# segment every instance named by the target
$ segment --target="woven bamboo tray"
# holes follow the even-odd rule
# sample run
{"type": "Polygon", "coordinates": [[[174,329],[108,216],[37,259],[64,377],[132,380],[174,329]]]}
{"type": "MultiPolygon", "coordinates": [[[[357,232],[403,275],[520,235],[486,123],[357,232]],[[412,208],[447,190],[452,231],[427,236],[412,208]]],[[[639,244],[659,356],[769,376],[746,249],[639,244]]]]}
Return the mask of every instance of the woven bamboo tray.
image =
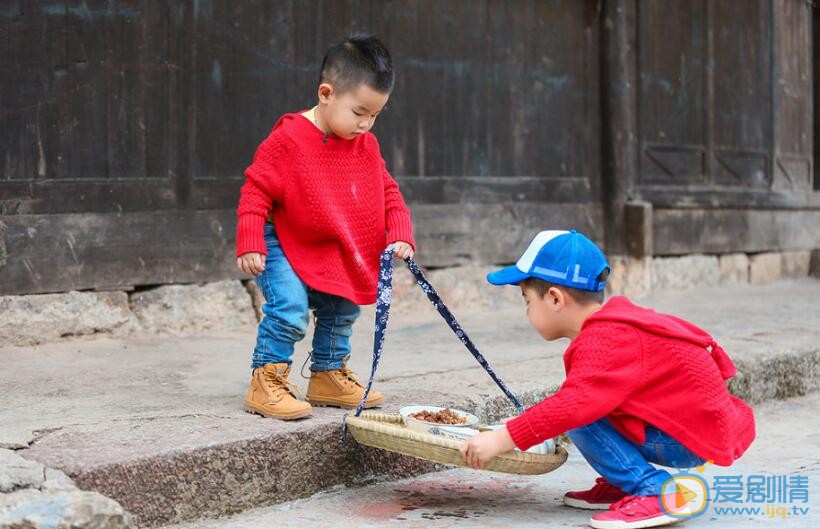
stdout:
{"type": "MultiPolygon", "coordinates": [[[[403,423],[402,418],[399,414],[364,411],[359,417],[347,416],[346,423],[355,440],[361,444],[448,465],[465,466],[459,450],[462,442],[430,434],[408,430],[403,423]]],[[[532,475],[548,473],[561,466],[566,460],[568,454],[563,447],[557,445],[555,454],[537,454],[515,451],[499,455],[487,463],[484,470],[524,475],[532,475]]]]}

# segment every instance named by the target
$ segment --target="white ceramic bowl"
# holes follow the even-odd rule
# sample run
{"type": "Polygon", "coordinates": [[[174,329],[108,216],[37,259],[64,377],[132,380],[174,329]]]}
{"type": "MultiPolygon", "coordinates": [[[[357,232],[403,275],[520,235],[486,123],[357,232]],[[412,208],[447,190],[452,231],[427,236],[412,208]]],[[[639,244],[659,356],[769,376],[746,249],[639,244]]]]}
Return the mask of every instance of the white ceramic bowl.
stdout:
{"type": "MultiPolygon", "coordinates": [[[[434,413],[444,410],[446,408],[431,406],[420,406],[408,406],[401,408],[399,412],[403,419],[405,426],[411,430],[439,435],[445,435],[441,428],[444,428],[452,434],[456,432],[452,431],[464,428],[470,429],[478,423],[478,418],[474,415],[468,413],[454,408],[448,408],[453,412],[467,419],[467,423],[456,425],[442,424],[419,420],[412,417],[409,415],[423,411],[428,411],[434,413]]],[[[470,432],[469,436],[473,435],[476,433],[470,432]]],[[[458,437],[464,439],[464,437],[460,436],[458,437]]],[[[449,434],[444,436],[450,437],[449,434]]]]}

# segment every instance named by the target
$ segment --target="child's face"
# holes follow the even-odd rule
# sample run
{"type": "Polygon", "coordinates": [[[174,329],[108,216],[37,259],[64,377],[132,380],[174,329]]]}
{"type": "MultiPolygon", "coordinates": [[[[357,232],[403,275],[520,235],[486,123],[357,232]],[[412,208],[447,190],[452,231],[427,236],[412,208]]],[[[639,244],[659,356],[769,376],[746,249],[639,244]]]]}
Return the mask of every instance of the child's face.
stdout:
{"type": "Polygon", "coordinates": [[[530,323],[545,340],[551,341],[564,337],[562,330],[561,308],[564,302],[562,293],[557,289],[552,288],[543,296],[539,296],[537,291],[529,287],[521,286],[522,294],[527,307],[527,316],[530,323]]]}
{"type": "Polygon", "coordinates": [[[335,92],[330,84],[322,84],[319,89],[320,102],[324,104],[323,115],[326,124],[335,135],[341,138],[349,140],[369,131],[373,126],[377,117],[383,110],[389,98],[389,94],[379,92],[364,84],[359,85],[356,89],[340,93],[335,92]]]}

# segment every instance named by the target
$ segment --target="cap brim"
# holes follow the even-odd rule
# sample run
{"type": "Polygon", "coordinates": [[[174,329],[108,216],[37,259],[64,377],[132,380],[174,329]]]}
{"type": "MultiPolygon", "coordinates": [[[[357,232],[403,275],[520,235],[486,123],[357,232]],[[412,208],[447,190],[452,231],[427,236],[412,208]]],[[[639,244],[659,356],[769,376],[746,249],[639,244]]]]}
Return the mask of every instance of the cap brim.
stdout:
{"type": "Polygon", "coordinates": [[[514,264],[497,271],[489,273],[487,277],[488,282],[494,285],[500,286],[505,285],[512,285],[517,284],[530,276],[518,269],[514,264]]]}

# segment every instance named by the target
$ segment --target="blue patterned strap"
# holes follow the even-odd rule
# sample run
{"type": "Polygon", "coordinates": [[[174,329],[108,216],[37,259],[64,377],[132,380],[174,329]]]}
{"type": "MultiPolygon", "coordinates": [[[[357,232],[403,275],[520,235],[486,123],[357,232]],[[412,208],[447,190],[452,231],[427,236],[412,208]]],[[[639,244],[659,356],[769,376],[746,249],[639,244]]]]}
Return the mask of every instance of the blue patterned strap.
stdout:
{"type": "Polygon", "coordinates": [[[460,324],[441,299],[435,290],[426,278],[414,260],[411,258],[406,261],[409,268],[416,280],[431,302],[456,335],[507,397],[512,402],[519,412],[523,412],[525,410],[517,398],[494,371],[485,358],[479,351],[460,324]]]}
{"type": "MultiPolygon", "coordinates": [[[[392,299],[393,255],[393,248],[391,244],[381,255],[377,302],[372,366],[370,376],[362,398],[355,412],[355,416],[359,416],[364,408],[369,393],[371,389],[382,353],[392,299]]],[[[409,257],[406,262],[417,282],[428,298],[456,335],[520,412],[525,411],[517,398],[497,375],[441,299],[413,259],[409,257]]],[[[343,435],[347,433],[346,423],[343,429],[343,435]]]]}
{"type": "Polygon", "coordinates": [[[392,300],[393,254],[393,246],[391,245],[381,254],[380,270],[378,284],[378,295],[376,305],[376,311],[372,366],[370,376],[363,396],[355,412],[355,416],[359,416],[364,408],[367,397],[371,389],[382,353],[392,300]]]}
{"type": "MultiPolygon", "coordinates": [[[[377,293],[375,327],[373,351],[373,357],[370,376],[362,398],[354,413],[357,418],[364,408],[369,393],[372,387],[382,353],[392,299],[393,251],[393,245],[390,245],[382,254],[380,260],[380,268],[377,293]]],[[[342,438],[347,435],[347,423],[345,422],[342,429],[342,438]]]]}

